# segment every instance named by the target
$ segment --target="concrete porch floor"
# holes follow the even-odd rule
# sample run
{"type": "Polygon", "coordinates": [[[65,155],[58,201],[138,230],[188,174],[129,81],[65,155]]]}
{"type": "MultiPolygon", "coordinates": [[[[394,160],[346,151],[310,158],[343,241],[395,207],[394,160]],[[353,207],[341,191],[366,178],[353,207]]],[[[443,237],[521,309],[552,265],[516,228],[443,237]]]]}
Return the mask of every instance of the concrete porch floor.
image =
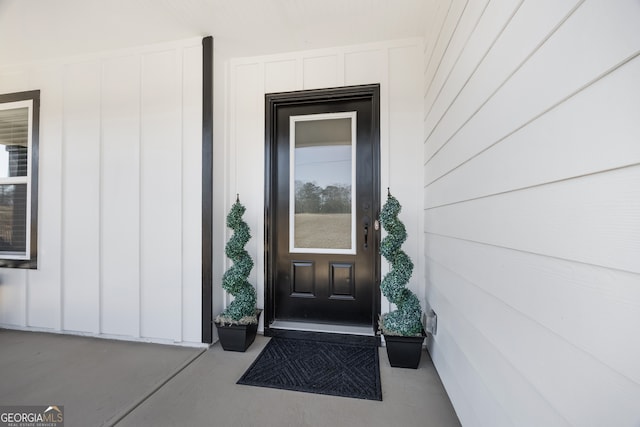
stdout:
{"type": "Polygon", "coordinates": [[[0,405],[64,405],[66,426],[264,426],[424,426],[444,427],[460,425],[446,393],[427,353],[424,354],[418,370],[390,368],[384,348],[379,349],[383,402],[371,401],[239,385],[235,384],[270,339],[260,335],[246,353],[224,352],[217,343],[208,350],[62,335],[6,330],[0,329],[0,405]]]}

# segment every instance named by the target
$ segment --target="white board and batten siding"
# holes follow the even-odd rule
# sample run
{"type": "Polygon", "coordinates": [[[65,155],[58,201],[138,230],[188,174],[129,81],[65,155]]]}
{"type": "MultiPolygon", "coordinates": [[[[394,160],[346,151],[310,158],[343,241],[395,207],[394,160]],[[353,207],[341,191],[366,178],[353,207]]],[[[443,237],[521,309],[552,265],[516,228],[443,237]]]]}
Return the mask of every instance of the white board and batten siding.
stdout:
{"type": "Polygon", "coordinates": [[[640,426],[640,169],[640,3],[634,0],[609,1],[599,0],[492,0],[481,2],[450,1],[440,5],[450,11],[432,25],[454,29],[450,38],[425,43],[424,215],[426,274],[426,304],[438,313],[438,333],[428,341],[432,358],[464,426],[640,426]]]}
{"type": "MultiPolygon", "coordinates": [[[[256,263],[249,280],[257,285],[258,305],[262,307],[264,291],[264,105],[266,93],[380,83],[381,179],[381,201],[385,201],[387,186],[403,205],[401,217],[410,231],[408,240],[404,248],[414,260],[422,258],[423,247],[420,243],[424,229],[420,220],[422,208],[422,184],[414,178],[422,173],[422,93],[422,61],[423,42],[420,38],[256,57],[230,59],[228,64],[227,125],[225,158],[213,167],[225,168],[225,203],[217,207],[228,211],[238,192],[247,209],[245,218],[253,235],[246,248],[256,263]]],[[[423,275],[422,263],[417,263],[410,287],[423,296],[423,288],[420,279],[423,275]]],[[[226,261],[215,266],[216,275],[220,277],[226,266],[226,261]]],[[[389,311],[389,305],[383,299],[382,312],[389,311]]],[[[226,240],[229,236],[228,230],[220,235],[226,240]]],[[[383,273],[388,267],[383,262],[383,273]]],[[[213,217],[223,217],[220,212],[213,217]]]]}
{"type": "Polygon", "coordinates": [[[40,132],[39,245],[37,270],[0,269],[0,326],[5,327],[187,345],[201,345],[201,56],[200,38],[0,69],[0,92],[5,93],[37,89],[41,90],[40,132]]]}

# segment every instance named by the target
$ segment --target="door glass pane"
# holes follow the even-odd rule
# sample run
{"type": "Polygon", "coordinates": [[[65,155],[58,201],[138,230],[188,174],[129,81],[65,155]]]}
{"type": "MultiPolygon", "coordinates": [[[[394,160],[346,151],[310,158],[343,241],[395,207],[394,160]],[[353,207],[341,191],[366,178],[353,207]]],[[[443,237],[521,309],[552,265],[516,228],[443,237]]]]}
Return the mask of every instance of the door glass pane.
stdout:
{"type": "Polygon", "coordinates": [[[355,253],[354,208],[353,192],[355,181],[355,112],[291,117],[291,177],[290,248],[291,252],[337,253],[355,253]]]}

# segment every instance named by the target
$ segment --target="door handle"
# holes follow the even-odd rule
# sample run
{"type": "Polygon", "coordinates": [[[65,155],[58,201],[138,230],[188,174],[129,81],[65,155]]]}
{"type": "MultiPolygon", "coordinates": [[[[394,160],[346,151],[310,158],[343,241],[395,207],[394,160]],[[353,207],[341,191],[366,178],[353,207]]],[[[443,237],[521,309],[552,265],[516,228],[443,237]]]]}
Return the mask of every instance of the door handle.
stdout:
{"type": "Polygon", "coordinates": [[[367,249],[368,247],[368,224],[365,224],[364,229],[364,249],[367,249]]]}
{"type": "Polygon", "coordinates": [[[364,235],[364,243],[363,247],[364,249],[368,249],[368,235],[369,231],[370,219],[368,216],[363,217],[364,235]]]}

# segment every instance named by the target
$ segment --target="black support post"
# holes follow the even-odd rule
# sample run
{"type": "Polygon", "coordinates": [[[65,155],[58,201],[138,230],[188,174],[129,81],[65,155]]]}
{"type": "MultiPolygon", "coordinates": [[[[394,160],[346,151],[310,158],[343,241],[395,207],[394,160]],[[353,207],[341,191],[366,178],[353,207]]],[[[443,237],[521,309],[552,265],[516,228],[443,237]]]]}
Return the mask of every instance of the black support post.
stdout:
{"type": "Polygon", "coordinates": [[[213,38],[209,36],[202,39],[202,115],[202,239],[202,343],[209,343],[213,342],[212,333],[212,222],[213,197],[212,193],[213,187],[213,38]]]}

